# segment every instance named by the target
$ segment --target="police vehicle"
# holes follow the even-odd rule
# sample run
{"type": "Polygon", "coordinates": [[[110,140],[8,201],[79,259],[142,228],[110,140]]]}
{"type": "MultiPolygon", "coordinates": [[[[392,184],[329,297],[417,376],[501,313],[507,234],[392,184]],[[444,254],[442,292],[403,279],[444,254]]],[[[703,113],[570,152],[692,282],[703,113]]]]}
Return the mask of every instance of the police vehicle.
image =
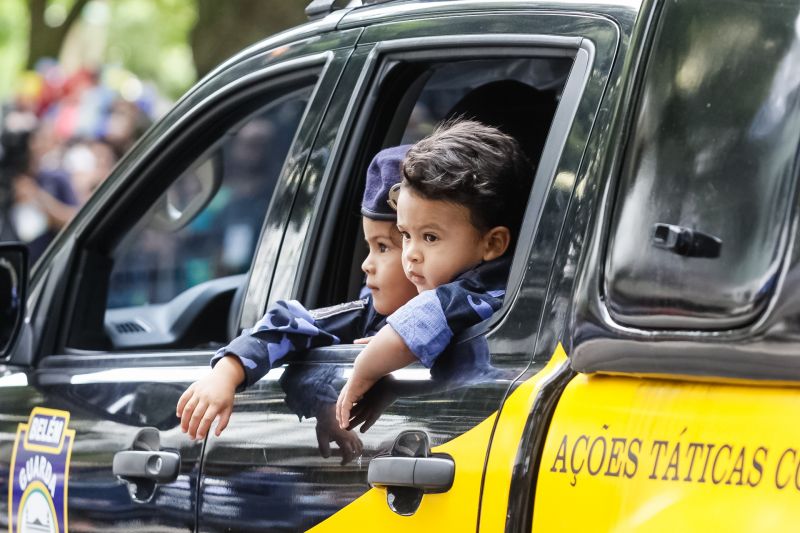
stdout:
{"type": "Polygon", "coordinates": [[[800,323],[797,184],[800,140],[800,3],[796,0],[477,0],[369,3],[336,9],[329,0],[309,4],[310,22],[246,49],[202,80],[140,141],[30,272],[20,245],[0,245],[0,526],[11,531],[427,531],[792,530],[800,519],[800,323]],[[221,436],[193,442],[178,428],[174,405],[183,390],[206,371],[214,350],[257,321],[270,301],[291,297],[317,308],[357,298],[363,252],[357,212],[367,163],[380,148],[419,139],[437,122],[458,113],[497,122],[520,140],[538,166],[502,309],[456,342],[485,348],[490,364],[477,372],[432,372],[412,365],[380,383],[363,401],[364,433],[337,431],[327,399],[335,396],[361,346],[346,345],[313,350],[269,374],[237,398],[231,423],[221,436]]]}

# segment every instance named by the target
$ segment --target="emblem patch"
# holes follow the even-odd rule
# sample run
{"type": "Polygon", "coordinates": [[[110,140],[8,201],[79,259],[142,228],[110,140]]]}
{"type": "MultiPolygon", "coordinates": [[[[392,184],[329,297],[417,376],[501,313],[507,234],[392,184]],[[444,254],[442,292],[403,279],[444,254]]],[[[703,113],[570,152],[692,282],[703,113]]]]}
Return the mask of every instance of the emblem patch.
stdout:
{"type": "Polygon", "coordinates": [[[27,424],[19,424],[12,453],[9,484],[9,533],[64,533],[68,532],[67,505],[69,466],[75,431],[68,428],[70,412],[37,407],[32,410],[27,424]]]}
{"type": "Polygon", "coordinates": [[[327,318],[353,310],[362,309],[367,305],[368,299],[357,300],[345,303],[343,303],[323,308],[311,310],[309,312],[314,319],[318,320],[327,318]]]}

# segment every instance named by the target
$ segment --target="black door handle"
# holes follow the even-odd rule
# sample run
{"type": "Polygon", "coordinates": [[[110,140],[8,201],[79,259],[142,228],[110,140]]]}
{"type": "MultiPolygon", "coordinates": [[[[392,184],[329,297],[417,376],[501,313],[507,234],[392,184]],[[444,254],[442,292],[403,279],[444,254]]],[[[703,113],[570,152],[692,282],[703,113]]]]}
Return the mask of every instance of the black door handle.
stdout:
{"type": "Polygon", "coordinates": [[[375,457],[370,461],[368,469],[368,483],[374,487],[407,487],[419,489],[427,493],[435,493],[446,492],[453,484],[455,469],[455,464],[452,459],[444,457],[375,457]]]}
{"type": "Polygon", "coordinates": [[[653,227],[652,241],[653,245],[679,255],[698,258],[716,258],[720,256],[722,243],[721,239],[697,230],[670,224],[656,223],[653,227]]]}
{"type": "Polygon", "coordinates": [[[169,451],[122,451],[115,454],[113,458],[112,470],[114,474],[123,478],[135,478],[152,480],[158,483],[168,483],[177,479],[181,462],[179,454],[169,451]]]}
{"type": "Polygon", "coordinates": [[[181,461],[179,453],[174,450],[161,448],[158,429],[151,427],[147,427],[139,430],[134,439],[130,450],[119,451],[113,456],[112,471],[119,479],[127,484],[132,499],[137,502],[142,503],[149,501],[153,496],[159,483],[169,483],[176,480],[180,471],[181,461]]]}
{"type": "Polygon", "coordinates": [[[433,454],[430,448],[430,442],[426,432],[419,430],[402,431],[395,440],[388,454],[376,456],[370,460],[367,475],[370,486],[386,489],[387,504],[392,511],[403,516],[413,515],[418,509],[425,494],[446,492],[453,486],[455,471],[455,464],[452,458],[445,454],[433,454]]]}

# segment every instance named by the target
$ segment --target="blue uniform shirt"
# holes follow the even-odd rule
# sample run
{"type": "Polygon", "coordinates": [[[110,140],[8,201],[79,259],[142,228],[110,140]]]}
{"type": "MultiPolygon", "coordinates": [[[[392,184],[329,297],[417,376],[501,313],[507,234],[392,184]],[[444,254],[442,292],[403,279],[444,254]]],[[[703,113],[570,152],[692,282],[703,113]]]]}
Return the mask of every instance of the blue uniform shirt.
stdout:
{"type": "Polygon", "coordinates": [[[242,390],[256,382],[272,368],[279,365],[294,353],[317,347],[334,345],[373,335],[388,322],[425,367],[431,368],[455,335],[488,318],[501,307],[510,264],[509,259],[501,258],[481,265],[461,275],[452,282],[419,294],[387,318],[377,313],[372,305],[371,297],[320,309],[308,310],[295,300],[275,302],[255,327],[246,330],[228,345],[218,350],[210,362],[213,367],[226,353],[237,357],[245,370],[245,380],[237,390],[242,390]]]}
{"type": "Polygon", "coordinates": [[[279,301],[272,305],[261,320],[252,328],[245,330],[228,345],[218,350],[211,360],[212,367],[223,357],[229,354],[237,357],[245,370],[245,380],[237,390],[241,390],[254,384],[272,368],[279,365],[293,353],[317,347],[332,345],[374,335],[385,323],[385,317],[377,313],[372,304],[372,300],[370,296],[359,300],[315,310],[308,310],[295,300],[279,301]]]}
{"type": "Polygon", "coordinates": [[[510,258],[500,258],[480,265],[462,274],[451,282],[430,290],[423,291],[388,317],[387,321],[424,366],[431,368],[441,353],[447,348],[453,336],[482,321],[487,319],[502,306],[510,265],[510,258]]]}

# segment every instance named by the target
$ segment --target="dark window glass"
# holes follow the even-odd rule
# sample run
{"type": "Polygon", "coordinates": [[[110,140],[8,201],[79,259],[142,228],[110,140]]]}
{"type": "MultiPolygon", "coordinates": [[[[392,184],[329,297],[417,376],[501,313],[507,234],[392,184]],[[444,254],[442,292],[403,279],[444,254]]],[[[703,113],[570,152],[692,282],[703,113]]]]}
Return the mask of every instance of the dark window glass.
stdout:
{"type": "Polygon", "coordinates": [[[618,321],[632,325],[661,328],[729,328],[749,322],[763,309],[775,285],[784,248],[783,234],[788,213],[800,130],[800,111],[798,94],[800,55],[798,6],[775,2],[707,1],[665,1],[646,70],[625,158],[606,260],[605,287],[608,308],[618,321]]]}
{"type": "MultiPolygon", "coordinates": [[[[415,143],[431,133],[441,121],[460,117],[474,119],[498,128],[517,139],[531,162],[535,165],[539,159],[573,61],[571,57],[466,59],[465,61],[402,63],[395,68],[400,74],[386,82],[379,112],[374,122],[384,129],[373,137],[382,140],[382,147],[415,143]]],[[[326,269],[326,280],[320,285],[328,291],[320,298],[324,306],[354,298],[361,293],[364,282],[361,266],[366,251],[359,219],[348,217],[339,224],[348,226],[335,233],[349,238],[333,248],[335,254],[329,262],[342,267],[326,269]],[[338,281],[346,277],[348,284],[338,281]]],[[[365,171],[353,173],[358,176],[359,184],[354,193],[352,202],[360,201],[365,171]]],[[[354,207],[345,211],[349,213],[358,210],[354,207]]],[[[379,151],[377,145],[370,154],[379,151]]]]}
{"type": "Polygon", "coordinates": [[[107,305],[109,309],[168,302],[187,289],[214,279],[244,273],[249,269],[263,220],[276,182],[312,90],[307,88],[289,94],[272,102],[258,114],[246,120],[231,131],[208,153],[203,156],[173,183],[113,253],[114,267],[111,276],[107,305]]]}
{"type": "Polygon", "coordinates": [[[473,118],[499,128],[518,139],[533,163],[538,162],[548,131],[566,79],[572,64],[572,58],[522,58],[518,59],[492,59],[433,64],[420,80],[428,77],[410,116],[401,143],[414,143],[432,132],[437,123],[445,119],[458,117],[473,118]]]}

